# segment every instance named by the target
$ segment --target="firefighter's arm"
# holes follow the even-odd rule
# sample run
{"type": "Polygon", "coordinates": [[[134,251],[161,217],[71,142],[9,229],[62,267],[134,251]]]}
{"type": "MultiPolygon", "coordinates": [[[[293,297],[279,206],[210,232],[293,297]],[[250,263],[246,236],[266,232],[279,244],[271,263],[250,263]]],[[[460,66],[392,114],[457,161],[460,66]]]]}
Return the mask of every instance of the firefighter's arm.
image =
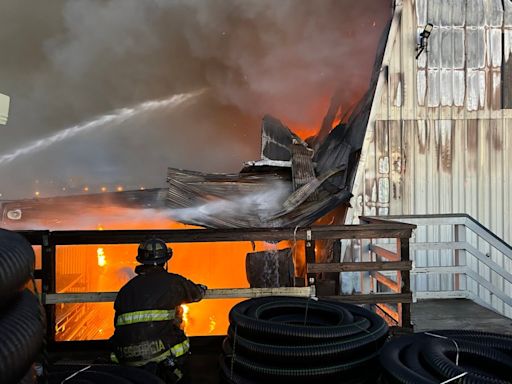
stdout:
{"type": "Polygon", "coordinates": [[[207,290],[207,286],[200,284],[196,284],[189,280],[184,278],[182,281],[182,285],[185,295],[185,299],[187,303],[196,302],[200,301],[204,297],[207,290]]]}

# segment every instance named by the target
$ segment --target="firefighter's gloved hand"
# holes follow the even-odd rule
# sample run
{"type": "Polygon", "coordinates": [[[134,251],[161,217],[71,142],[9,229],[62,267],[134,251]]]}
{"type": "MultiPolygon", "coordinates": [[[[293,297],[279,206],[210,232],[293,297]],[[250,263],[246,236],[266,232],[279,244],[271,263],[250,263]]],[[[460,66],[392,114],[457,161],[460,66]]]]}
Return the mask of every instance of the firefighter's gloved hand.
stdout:
{"type": "Polygon", "coordinates": [[[202,284],[198,284],[198,286],[200,290],[203,297],[204,297],[206,292],[208,289],[208,287],[207,286],[202,284]]]}

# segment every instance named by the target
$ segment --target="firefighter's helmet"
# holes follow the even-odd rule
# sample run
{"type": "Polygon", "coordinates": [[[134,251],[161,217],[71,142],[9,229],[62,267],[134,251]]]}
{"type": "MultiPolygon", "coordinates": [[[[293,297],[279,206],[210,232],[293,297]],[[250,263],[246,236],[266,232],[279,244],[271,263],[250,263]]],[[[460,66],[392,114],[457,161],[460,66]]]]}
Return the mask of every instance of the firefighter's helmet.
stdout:
{"type": "Polygon", "coordinates": [[[172,256],[172,249],[167,247],[166,243],[162,239],[152,238],[143,242],[139,245],[138,252],[136,259],[139,263],[146,265],[162,265],[169,260],[172,256]]]}

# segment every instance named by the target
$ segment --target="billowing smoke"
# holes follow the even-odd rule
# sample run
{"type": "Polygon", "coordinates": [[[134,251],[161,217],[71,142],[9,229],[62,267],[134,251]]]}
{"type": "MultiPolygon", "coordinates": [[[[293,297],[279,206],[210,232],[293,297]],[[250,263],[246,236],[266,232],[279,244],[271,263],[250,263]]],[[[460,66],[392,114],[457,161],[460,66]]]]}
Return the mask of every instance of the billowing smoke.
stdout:
{"type": "Polygon", "coordinates": [[[229,172],[239,170],[242,161],[258,158],[259,120],[266,112],[275,115],[293,129],[318,129],[329,98],[338,89],[342,89],[342,105],[351,105],[367,88],[377,41],[390,14],[391,0],[98,0],[36,2],[28,0],[3,0],[0,4],[0,46],[2,50],[0,65],[0,91],[12,97],[9,125],[0,127],[0,156],[14,152],[29,143],[113,110],[198,89],[209,89],[198,101],[174,110],[161,109],[125,121],[120,129],[85,132],[33,154],[28,154],[0,167],[0,193],[11,198],[31,196],[37,188],[44,195],[80,191],[85,186],[98,189],[100,185],[161,186],[165,183],[166,167],[171,166],[206,171],[229,172]]]}

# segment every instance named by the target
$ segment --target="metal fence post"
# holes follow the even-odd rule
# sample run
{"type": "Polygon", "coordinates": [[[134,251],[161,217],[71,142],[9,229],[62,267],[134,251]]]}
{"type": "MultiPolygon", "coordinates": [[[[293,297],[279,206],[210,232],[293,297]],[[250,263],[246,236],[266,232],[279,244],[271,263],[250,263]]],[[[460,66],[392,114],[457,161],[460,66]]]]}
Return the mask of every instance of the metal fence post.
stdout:
{"type": "MultiPolygon", "coordinates": [[[[454,225],[454,242],[466,242],[466,226],[463,224],[454,225]]],[[[466,265],[466,251],[463,249],[455,249],[454,252],[454,258],[453,262],[455,266],[466,265]]],[[[453,291],[466,290],[466,285],[465,276],[458,273],[454,274],[454,282],[453,291]]]]}
{"type": "MultiPolygon", "coordinates": [[[[50,233],[43,234],[42,251],[42,294],[44,299],[45,295],[56,293],[56,246],[52,243],[50,233]]],[[[55,323],[56,319],[55,310],[55,304],[45,304],[46,320],[46,339],[49,344],[55,342],[55,323]]]]}

